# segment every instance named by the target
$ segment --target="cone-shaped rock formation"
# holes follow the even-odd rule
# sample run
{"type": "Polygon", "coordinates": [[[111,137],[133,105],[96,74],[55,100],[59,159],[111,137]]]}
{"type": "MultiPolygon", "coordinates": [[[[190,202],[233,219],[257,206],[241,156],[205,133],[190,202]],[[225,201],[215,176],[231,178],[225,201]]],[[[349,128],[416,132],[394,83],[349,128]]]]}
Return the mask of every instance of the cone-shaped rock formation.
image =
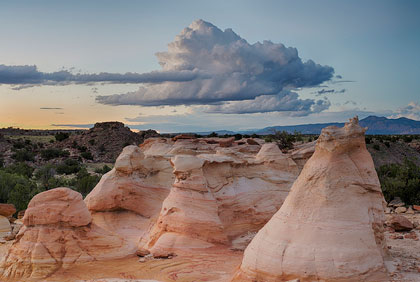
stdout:
{"type": "Polygon", "coordinates": [[[342,128],[332,126],[323,129],[317,143],[315,153],[305,165],[300,175],[293,185],[291,191],[280,209],[258,233],[246,249],[242,264],[232,281],[286,281],[297,278],[301,281],[388,281],[383,259],[385,251],[385,243],[383,233],[384,214],[383,209],[383,197],[372,159],[366,148],[364,136],[365,129],[359,126],[357,116],[342,128]]]}

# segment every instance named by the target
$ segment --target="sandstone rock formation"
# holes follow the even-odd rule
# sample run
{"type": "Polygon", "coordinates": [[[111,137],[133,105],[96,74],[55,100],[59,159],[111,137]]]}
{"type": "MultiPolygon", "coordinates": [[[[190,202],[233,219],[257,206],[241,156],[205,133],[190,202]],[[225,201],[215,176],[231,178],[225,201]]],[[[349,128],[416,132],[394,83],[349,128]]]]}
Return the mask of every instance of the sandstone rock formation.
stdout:
{"type": "Polygon", "coordinates": [[[317,142],[315,153],[305,165],[300,175],[293,185],[290,193],[280,209],[258,233],[246,249],[240,269],[233,279],[235,281],[284,281],[295,279],[302,281],[389,281],[384,265],[385,243],[383,234],[384,214],[384,201],[372,159],[366,149],[364,135],[365,129],[358,126],[358,119],[354,118],[342,128],[332,127],[324,128],[317,142]]]}
{"type": "Polygon", "coordinates": [[[8,219],[9,218],[3,217],[5,216],[0,215],[0,238],[4,238],[2,237],[6,236],[12,231],[10,223],[8,219]]]}
{"type": "Polygon", "coordinates": [[[16,213],[16,209],[14,205],[12,204],[6,204],[0,203],[0,215],[2,216],[9,217],[16,213]]]}
{"type": "Polygon", "coordinates": [[[146,156],[138,146],[127,146],[117,159],[114,168],[102,177],[100,181],[97,185],[85,199],[86,204],[92,215],[94,223],[111,232],[115,232],[127,239],[136,247],[139,239],[148,228],[151,220],[159,214],[163,200],[167,197],[174,178],[172,172],[172,168],[167,157],[156,154],[146,156]]]}
{"type": "Polygon", "coordinates": [[[91,216],[79,193],[67,188],[56,188],[36,195],[29,204],[23,219],[24,225],[19,232],[16,240],[10,249],[0,269],[0,277],[9,278],[29,277],[34,278],[45,278],[61,268],[66,268],[77,262],[82,262],[95,260],[121,258],[136,251],[130,248],[125,240],[91,223],[91,216]]]}
{"type": "Polygon", "coordinates": [[[409,231],[413,229],[414,227],[412,222],[408,219],[402,215],[392,215],[390,219],[388,220],[387,225],[394,229],[396,231],[409,231]]]}
{"type": "MultiPolygon", "coordinates": [[[[240,145],[232,143],[229,147],[221,147],[232,141],[231,138],[225,142],[213,142],[215,139],[207,139],[205,144],[200,144],[201,140],[195,141],[195,149],[187,153],[173,156],[171,160],[176,178],[170,193],[163,203],[159,218],[150,233],[150,237],[143,238],[140,243],[140,249],[149,249],[155,256],[163,256],[179,250],[210,247],[216,244],[230,245],[234,239],[245,233],[255,231],[262,227],[267,221],[278,209],[286,197],[293,182],[296,178],[299,170],[294,161],[282,153],[275,144],[266,144],[262,146],[246,144],[240,145]]],[[[183,142],[183,149],[194,143],[179,138],[176,143],[183,142]]]]}

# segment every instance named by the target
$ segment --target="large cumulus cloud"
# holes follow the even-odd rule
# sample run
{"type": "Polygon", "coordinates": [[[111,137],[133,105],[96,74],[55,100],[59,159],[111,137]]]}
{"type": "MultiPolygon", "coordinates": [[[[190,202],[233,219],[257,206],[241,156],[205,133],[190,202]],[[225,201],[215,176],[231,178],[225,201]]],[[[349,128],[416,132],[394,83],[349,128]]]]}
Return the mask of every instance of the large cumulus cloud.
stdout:
{"type": "Polygon", "coordinates": [[[196,72],[201,74],[194,79],[187,81],[168,81],[157,84],[150,84],[140,87],[138,91],[128,93],[97,97],[98,103],[113,105],[133,105],[150,106],[173,105],[203,105],[212,104],[206,111],[213,112],[246,113],[273,111],[292,111],[309,113],[313,111],[328,108],[329,104],[323,100],[299,99],[296,93],[288,91],[298,88],[316,86],[332,78],[334,71],[332,67],[319,65],[311,60],[305,62],[299,57],[297,49],[268,41],[261,43],[250,44],[230,29],[223,31],[208,22],[197,20],[179,34],[168,46],[168,51],[156,54],[163,72],[196,72]]]}
{"type": "Polygon", "coordinates": [[[300,99],[297,93],[289,91],[282,91],[276,95],[261,95],[252,100],[234,101],[227,102],[220,104],[207,106],[204,111],[208,113],[242,114],[250,113],[273,112],[284,112],[291,116],[305,116],[312,113],[317,113],[329,108],[331,104],[327,99],[315,101],[312,99],[300,99]]]}

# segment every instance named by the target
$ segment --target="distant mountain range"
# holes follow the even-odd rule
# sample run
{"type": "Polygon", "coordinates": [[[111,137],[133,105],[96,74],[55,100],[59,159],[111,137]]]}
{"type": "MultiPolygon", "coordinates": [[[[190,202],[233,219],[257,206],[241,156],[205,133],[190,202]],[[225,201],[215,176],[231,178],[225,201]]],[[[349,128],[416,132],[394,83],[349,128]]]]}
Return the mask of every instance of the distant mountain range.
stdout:
{"type": "MultiPolygon", "coordinates": [[[[397,119],[389,119],[385,117],[369,116],[359,121],[359,124],[364,127],[368,127],[367,134],[420,134],[420,121],[418,121],[402,117],[397,119]]],[[[344,123],[333,122],[335,123],[328,123],[308,124],[284,126],[273,126],[259,129],[235,132],[223,130],[215,131],[218,135],[239,133],[244,134],[250,134],[255,133],[260,135],[264,135],[272,133],[275,131],[285,131],[292,133],[296,131],[305,134],[320,134],[322,128],[329,126],[336,126],[343,127],[344,123]]],[[[197,132],[200,134],[209,134],[212,132],[197,132]]]]}

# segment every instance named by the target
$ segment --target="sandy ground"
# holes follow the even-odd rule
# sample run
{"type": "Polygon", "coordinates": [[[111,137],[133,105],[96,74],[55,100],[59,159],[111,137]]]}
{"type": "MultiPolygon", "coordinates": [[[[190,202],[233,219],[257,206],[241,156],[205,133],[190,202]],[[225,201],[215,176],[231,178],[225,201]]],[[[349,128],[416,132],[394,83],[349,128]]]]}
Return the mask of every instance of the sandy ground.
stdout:
{"type": "MultiPolygon", "coordinates": [[[[28,282],[39,281],[59,281],[68,282],[72,281],[89,282],[126,282],[155,281],[170,282],[174,281],[185,282],[211,281],[224,282],[229,280],[240,265],[243,253],[242,251],[236,251],[224,248],[215,248],[181,255],[170,259],[147,259],[143,262],[137,257],[131,257],[123,259],[108,261],[97,261],[75,265],[68,269],[62,269],[46,279],[38,280],[31,279],[15,280],[28,282]]],[[[385,262],[392,281],[405,282],[411,282],[420,281],[420,240],[408,239],[395,239],[408,233],[387,231],[386,235],[389,252],[389,256],[385,262]]],[[[5,244],[0,244],[0,261],[10,245],[10,241],[5,244]]],[[[420,214],[414,215],[404,215],[413,221],[420,223],[420,214]]],[[[420,239],[420,229],[415,229],[416,236],[420,239]]]]}

